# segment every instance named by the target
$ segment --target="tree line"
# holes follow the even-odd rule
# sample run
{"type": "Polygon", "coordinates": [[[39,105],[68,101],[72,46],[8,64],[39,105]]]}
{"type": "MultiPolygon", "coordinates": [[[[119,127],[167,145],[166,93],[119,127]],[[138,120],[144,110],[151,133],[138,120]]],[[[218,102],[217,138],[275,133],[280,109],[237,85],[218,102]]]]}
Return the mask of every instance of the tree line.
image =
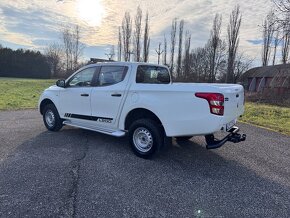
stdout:
{"type": "MultiPolygon", "coordinates": [[[[185,20],[173,19],[171,27],[170,36],[164,35],[163,42],[159,42],[155,51],[157,55],[157,62],[168,66],[175,81],[200,82],[221,82],[236,83],[242,74],[249,69],[251,62],[243,53],[239,52],[239,38],[240,28],[242,21],[242,15],[238,4],[233,10],[230,16],[227,28],[227,39],[221,39],[222,15],[216,14],[210,34],[210,38],[204,46],[195,49],[191,48],[192,38],[189,30],[185,30],[185,20]]],[[[143,19],[143,11],[138,6],[136,15],[132,17],[129,12],[125,12],[118,34],[118,61],[137,61],[148,62],[150,47],[150,37],[149,32],[150,28],[148,11],[143,19]]]]}
{"type": "Polygon", "coordinates": [[[76,25],[77,26],[68,26],[62,29],[61,36],[61,40],[58,42],[54,42],[46,47],[43,54],[39,51],[27,50],[21,49],[13,50],[9,48],[5,48],[0,45],[0,77],[9,77],[32,78],[63,78],[68,76],[81,67],[85,63],[82,63],[82,57],[84,46],[81,42],[80,32],[80,28],[76,25]]]}
{"type": "Polygon", "coordinates": [[[46,56],[45,56],[38,51],[18,49],[17,50],[13,50],[9,48],[5,48],[0,45],[0,77],[8,77],[31,78],[50,78],[51,74],[50,73],[50,68],[47,62],[46,56]]]}
{"type": "Polygon", "coordinates": [[[275,8],[269,11],[264,19],[261,27],[262,31],[262,51],[261,56],[262,62],[262,66],[274,65],[278,63],[286,64],[289,63],[290,38],[290,0],[274,0],[275,8]]]}

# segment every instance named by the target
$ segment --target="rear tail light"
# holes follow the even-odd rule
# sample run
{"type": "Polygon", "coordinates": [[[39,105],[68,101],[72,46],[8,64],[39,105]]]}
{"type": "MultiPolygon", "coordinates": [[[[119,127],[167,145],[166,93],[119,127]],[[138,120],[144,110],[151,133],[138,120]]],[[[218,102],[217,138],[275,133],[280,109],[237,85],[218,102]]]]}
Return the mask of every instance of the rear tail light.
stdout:
{"type": "Polygon", "coordinates": [[[199,98],[201,98],[207,100],[209,104],[210,110],[211,113],[216,115],[223,116],[224,114],[224,96],[222,94],[218,93],[196,93],[195,96],[199,98]]]}

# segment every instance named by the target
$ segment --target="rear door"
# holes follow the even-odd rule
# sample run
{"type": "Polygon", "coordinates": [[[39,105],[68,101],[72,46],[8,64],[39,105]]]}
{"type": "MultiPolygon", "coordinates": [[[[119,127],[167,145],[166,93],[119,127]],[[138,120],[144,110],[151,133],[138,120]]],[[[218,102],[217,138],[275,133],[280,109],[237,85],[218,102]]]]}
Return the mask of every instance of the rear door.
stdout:
{"type": "Polygon", "coordinates": [[[92,118],[96,121],[98,126],[110,128],[116,128],[118,124],[117,122],[119,115],[121,106],[122,107],[124,100],[126,96],[126,92],[128,83],[128,73],[129,67],[125,66],[111,66],[107,65],[101,67],[100,71],[97,77],[97,84],[92,90],[91,94],[91,98],[92,118]]]}

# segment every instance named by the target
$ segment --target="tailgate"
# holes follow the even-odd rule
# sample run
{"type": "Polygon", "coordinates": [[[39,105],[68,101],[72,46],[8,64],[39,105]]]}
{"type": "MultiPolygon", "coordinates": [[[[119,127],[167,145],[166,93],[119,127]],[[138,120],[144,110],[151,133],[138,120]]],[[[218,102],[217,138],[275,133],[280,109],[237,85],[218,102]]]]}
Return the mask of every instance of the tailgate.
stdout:
{"type": "Polygon", "coordinates": [[[244,91],[243,87],[239,85],[235,85],[235,86],[228,87],[224,89],[224,93],[223,93],[225,98],[224,109],[224,123],[227,123],[241,116],[244,112],[244,91]]]}

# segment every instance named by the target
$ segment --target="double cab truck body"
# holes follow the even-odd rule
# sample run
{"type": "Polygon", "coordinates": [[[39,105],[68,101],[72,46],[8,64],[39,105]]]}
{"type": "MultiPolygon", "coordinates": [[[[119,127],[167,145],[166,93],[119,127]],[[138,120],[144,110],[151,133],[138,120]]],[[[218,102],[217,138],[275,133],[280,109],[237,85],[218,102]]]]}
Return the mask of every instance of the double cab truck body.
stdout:
{"type": "Polygon", "coordinates": [[[44,91],[39,100],[39,109],[47,128],[52,131],[59,131],[63,125],[68,125],[91,130],[119,137],[128,135],[133,150],[138,156],[146,158],[150,156],[163,145],[165,136],[170,137],[175,137],[179,140],[185,140],[197,135],[206,135],[207,148],[216,148],[222,146],[226,141],[239,142],[245,140],[245,135],[238,134],[238,129],[235,125],[237,120],[244,112],[244,90],[241,85],[229,84],[172,83],[168,67],[144,63],[114,62],[109,63],[93,64],[87,65],[76,72],[66,80],[59,80],[56,85],[50,87],[44,91]],[[212,134],[222,130],[229,133],[223,140],[216,140],[212,134]]]}

